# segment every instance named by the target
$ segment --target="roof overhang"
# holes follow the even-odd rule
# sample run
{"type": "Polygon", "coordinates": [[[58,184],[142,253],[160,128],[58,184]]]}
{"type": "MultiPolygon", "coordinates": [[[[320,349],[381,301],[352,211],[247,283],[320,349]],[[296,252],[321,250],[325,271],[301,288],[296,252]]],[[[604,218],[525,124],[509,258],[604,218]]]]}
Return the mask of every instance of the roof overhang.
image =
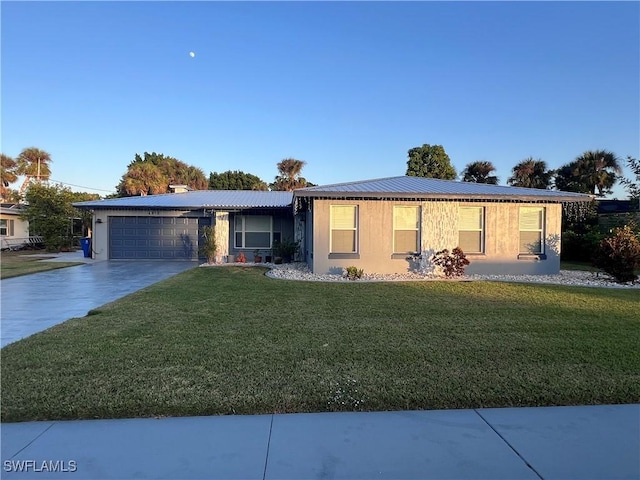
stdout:
{"type": "Polygon", "coordinates": [[[581,203],[594,200],[594,196],[580,195],[581,196],[569,195],[498,195],[467,194],[463,195],[457,194],[417,194],[414,192],[395,192],[391,193],[383,192],[360,192],[356,193],[338,192],[316,192],[295,191],[295,198],[332,199],[357,200],[392,200],[415,201],[451,201],[466,202],[464,201],[485,202],[540,203],[563,203],[572,202],[581,203]]]}

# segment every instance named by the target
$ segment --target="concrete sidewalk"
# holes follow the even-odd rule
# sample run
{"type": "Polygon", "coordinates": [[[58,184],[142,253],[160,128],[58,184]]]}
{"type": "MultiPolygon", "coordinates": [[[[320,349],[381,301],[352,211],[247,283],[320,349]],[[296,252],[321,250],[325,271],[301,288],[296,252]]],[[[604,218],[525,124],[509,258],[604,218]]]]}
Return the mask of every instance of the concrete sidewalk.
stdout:
{"type": "Polygon", "coordinates": [[[458,410],[354,413],[294,414],[15,423],[1,425],[3,478],[161,479],[379,479],[636,479],[640,478],[640,405],[458,410]]]}

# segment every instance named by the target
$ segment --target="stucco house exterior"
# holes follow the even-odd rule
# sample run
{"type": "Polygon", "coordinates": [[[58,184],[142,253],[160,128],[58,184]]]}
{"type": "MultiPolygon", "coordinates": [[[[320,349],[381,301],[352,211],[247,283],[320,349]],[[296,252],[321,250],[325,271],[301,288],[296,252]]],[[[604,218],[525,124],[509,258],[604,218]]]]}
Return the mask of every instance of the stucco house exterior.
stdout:
{"type": "Polygon", "coordinates": [[[430,271],[430,256],[440,249],[461,247],[471,262],[467,273],[551,274],[559,272],[562,204],[591,201],[591,196],[582,194],[402,176],[298,189],[293,192],[229,191],[198,191],[82,202],[74,205],[93,211],[93,257],[97,259],[165,259],[198,260],[199,228],[206,225],[215,225],[218,242],[218,260],[223,262],[242,251],[251,262],[255,250],[266,256],[276,241],[289,238],[299,241],[300,251],[296,260],[305,261],[315,273],[341,273],[344,267],[353,265],[370,273],[400,273],[408,271],[430,271]]]}
{"type": "Polygon", "coordinates": [[[29,222],[21,218],[22,206],[18,204],[2,204],[0,207],[0,248],[4,249],[8,249],[16,247],[28,242],[29,238],[29,222]]]}

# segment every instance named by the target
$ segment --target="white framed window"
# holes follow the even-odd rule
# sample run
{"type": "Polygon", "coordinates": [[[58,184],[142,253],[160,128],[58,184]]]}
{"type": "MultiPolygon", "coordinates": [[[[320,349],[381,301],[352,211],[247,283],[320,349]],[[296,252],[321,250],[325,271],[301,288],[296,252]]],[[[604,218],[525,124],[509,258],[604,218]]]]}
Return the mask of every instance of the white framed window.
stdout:
{"type": "Polygon", "coordinates": [[[0,219],[0,236],[14,236],[14,220],[0,219]]]}
{"type": "Polygon", "coordinates": [[[466,207],[459,207],[459,215],[458,224],[459,236],[458,245],[465,254],[470,253],[484,253],[484,221],[485,211],[484,207],[466,207]]]}
{"type": "Polygon", "coordinates": [[[273,232],[273,222],[271,216],[257,215],[236,215],[234,221],[234,231],[235,235],[234,246],[237,249],[268,249],[272,248],[273,232]]]}
{"type": "Polygon", "coordinates": [[[393,253],[414,253],[420,251],[419,243],[420,241],[420,210],[418,206],[394,206],[393,211],[393,253]]]}
{"type": "Polygon", "coordinates": [[[520,207],[519,218],[519,254],[544,254],[544,237],[545,211],[545,207],[520,207]]]}
{"type": "Polygon", "coordinates": [[[330,208],[330,253],[357,253],[358,229],[357,206],[351,205],[332,205],[330,208]]]}

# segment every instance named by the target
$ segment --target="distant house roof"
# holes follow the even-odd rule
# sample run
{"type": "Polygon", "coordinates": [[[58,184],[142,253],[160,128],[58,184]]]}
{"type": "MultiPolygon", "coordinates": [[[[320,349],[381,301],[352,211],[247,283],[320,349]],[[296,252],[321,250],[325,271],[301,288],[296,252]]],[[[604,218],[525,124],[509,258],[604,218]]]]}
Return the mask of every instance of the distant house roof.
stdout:
{"type": "Polygon", "coordinates": [[[25,212],[24,211],[24,205],[16,204],[10,204],[4,203],[0,205],[0,213],[7,215],[20,215],[25,212]]]}
{"type": "Polygon", "coordinates": [[[190,210],[204,208],[284,208],[292,206],[293,196],[292,192],[259,191],[239,190],[202,190],[179,193],[126,197],[73,203],[75,207],[89,209],[125,209],[136,208],[159,209],[185,209],[190,210]]]}
{"type": "Polygon", "coordinates": [[[295,197],[358,198],[444,199],[509,200],[530,201],[565,202],[582,202],[591,200],[591,195],[567,192],[495,185],[407,176],[400,176],[378,179],[311,187],[295,190],[295,197]]]}
{"type": "Polygon", "coordinates": [[[608,214],[629,213],[634,211],[634,202],[630,200],[599,200],[597,203],[597,210],[599,214],[608,214]]]}

